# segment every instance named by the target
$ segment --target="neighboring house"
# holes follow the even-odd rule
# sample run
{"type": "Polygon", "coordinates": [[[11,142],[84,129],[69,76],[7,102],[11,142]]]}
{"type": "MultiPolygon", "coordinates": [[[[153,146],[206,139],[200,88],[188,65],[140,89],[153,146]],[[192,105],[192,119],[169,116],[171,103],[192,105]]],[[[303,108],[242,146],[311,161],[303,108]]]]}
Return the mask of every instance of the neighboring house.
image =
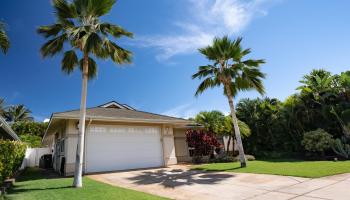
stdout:
{"type": "Polygon", "coordinates": [[[18,136],[16,134],[12,129],[10,125],[5,121],[5,119],[0,116],[0,139],[18,140],[20,140],[18,136]]]}
{"type": "MultiPolygon", "coordinates": [[[[188,149],[185,137],[185,131],[191,127],[192,122],[188,120],[140,111],[136,110],[130,106],[113,101],[100,106],[87,109],[86,116],[85,155],[84,156],[83,168],[85,174],[89,173],[144,168],[167,166],[191,160],[188,149]]],[[[54,169],[65,175],[72,175],[74,172],[78,132],[79,109],[65,112],[53,113],[50,119],[49,125],[43,138],[43,144],[52,149],[53,157],[54,169]]]]}

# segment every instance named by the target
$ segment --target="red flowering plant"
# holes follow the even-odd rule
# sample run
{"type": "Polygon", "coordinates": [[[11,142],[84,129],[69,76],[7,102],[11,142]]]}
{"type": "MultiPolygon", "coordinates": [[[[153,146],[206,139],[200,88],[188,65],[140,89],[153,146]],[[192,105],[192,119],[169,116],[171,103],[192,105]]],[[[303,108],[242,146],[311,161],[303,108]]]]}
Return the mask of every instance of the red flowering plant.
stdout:
{"type": "Polygon", "coordinates": [[[196,157],[207,156],[213,154],[214,149],[220,147],[220,144],[213,133],[205,131],[206,130],[194,130],[190,129],[186,131],[186,140],[188,144],[189,147],[193,149],[193,156],[196,157]]]}

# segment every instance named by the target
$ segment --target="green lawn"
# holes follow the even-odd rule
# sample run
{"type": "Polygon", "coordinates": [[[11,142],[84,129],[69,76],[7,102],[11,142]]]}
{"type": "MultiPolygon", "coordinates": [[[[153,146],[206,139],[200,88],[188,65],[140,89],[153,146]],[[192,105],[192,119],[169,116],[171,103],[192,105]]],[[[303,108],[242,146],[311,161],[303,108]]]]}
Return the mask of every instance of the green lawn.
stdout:
{"type": "Polygon", "coordinates": [[[12,189],[9,190],[5,199],[16,200],[35,200],[60,199],[67,200],[71,199],[98,200],[112,199],[125,200],[160,200],[166,198],[163,198],[144,193],[112,186],[107,184],[101,183],[88,178],[84,177],[83,181],[84,187],[77,189],[71,187],[72,183],[72,178],[67,178],[57,177],[52,174],[45,171],[34,168],[26,170],[17,181],[12,189]]]}
{"type": "Polygon", "coordinates": [[[350,161],[336,161],[338,162],[330,161],[311,161],[289,160],[276,160],[262,161],[249,161],[247,168],[239,168],[239,162],[229,163],[218,163],[199,165],[192,168],[195,169],[210,171],[216,171],[239,172],[249,173],[266,174],[270,174],[302,177],[315,178],[344,173],[350,173],[350,161]]]}

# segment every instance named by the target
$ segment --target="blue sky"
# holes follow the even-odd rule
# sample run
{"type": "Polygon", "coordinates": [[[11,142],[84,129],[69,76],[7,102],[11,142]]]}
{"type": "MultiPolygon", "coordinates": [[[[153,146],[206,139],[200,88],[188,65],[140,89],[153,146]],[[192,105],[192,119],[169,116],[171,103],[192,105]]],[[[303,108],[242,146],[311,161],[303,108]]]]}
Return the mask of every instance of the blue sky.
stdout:
{"type": "MultiPolygon", "coordinates": [[[[264,82],[267,96],[276,97],[282,100],[294,92],[301,77],[313,68],[324,68],[334,73],[349,70],[350,62],[350,15],[349,11],[350,1],[346,0],[229,0],[151,0],[147,1],[133,0],[119,0],[109,15],[102,19],[121,25],[135,34],[134,40],[124,39],[118,41],[120,45],[131,50],[134,54],[133,64],[126,66],[117,66],[109,61],[99,61],[99,74],[97,79],[89,82],[87,106],[95,106],[113,100],[130,105],[141,110],[183,117],[192,116],[199,111],[215,109],[228,112],[227,100],[223,97],[221,88],[211,90],[195,99],[194,92],[199,82],[190,78],[199,65],[209,63],[196,51],[200,47],[207,45],[215,35],[219,36],[227,34],[232,38],[239,36],[244,38],[243,45],[252,49],[251,58],[265,58],[267,62],[261,69],[268,75],[264,82]]],[[[0,54],[0,65],[1,83],[0,95],[9,105],[22,103],[32,110],[34,116],[38,121],[50,117],[51,113],[78,108],[80,100],[81,86],[81,75],[78,71],[68,76],[60,71],[61,55],[52,58],[42,59],[39,53],[40,46],[44,43],[44,39],[36,34],[36,27],[54,22],[53,11],[49,0],[26,1],[12,0],[1,3],[0,18],[8,24],[8,33],[11,40],[11,49],[6,56],[0,54]]],[[[255,92],[239,93],[238,98],[259,96],[255,92]]]]}

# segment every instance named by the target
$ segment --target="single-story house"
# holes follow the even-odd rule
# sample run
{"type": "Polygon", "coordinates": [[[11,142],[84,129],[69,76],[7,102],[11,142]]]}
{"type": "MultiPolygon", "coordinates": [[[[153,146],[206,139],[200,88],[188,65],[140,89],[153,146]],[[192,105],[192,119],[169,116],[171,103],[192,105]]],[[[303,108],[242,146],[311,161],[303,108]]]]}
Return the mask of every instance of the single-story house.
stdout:
{"type": "MultiPolygon", "coordinates": [[[[130,106],[113,101],[96,107],[88,108],[86,112],[85,152],[84,153],[83,170],[85,174],[110,171],[157,167],[172,165],[177,163],[191,160],[185,137],[186,129],[195,127],[192,121],[188,120],[136,110],[130,106]]],[[[53,113],[50,119],[48,127],[42,141],[44,145],[52,149],[54,169],[67,176],[73,175],[75,163],[78,132],[79,110],[73,110],[71,111],[53,113]]]]}
{"type": "Polygon", "coordinates": [[[20,140],[16,133],[12,130],[11,126],[5,121],[5,119],[0,116],[0,139],[6,140],[4,139],[13,140],[20,140]]]}

